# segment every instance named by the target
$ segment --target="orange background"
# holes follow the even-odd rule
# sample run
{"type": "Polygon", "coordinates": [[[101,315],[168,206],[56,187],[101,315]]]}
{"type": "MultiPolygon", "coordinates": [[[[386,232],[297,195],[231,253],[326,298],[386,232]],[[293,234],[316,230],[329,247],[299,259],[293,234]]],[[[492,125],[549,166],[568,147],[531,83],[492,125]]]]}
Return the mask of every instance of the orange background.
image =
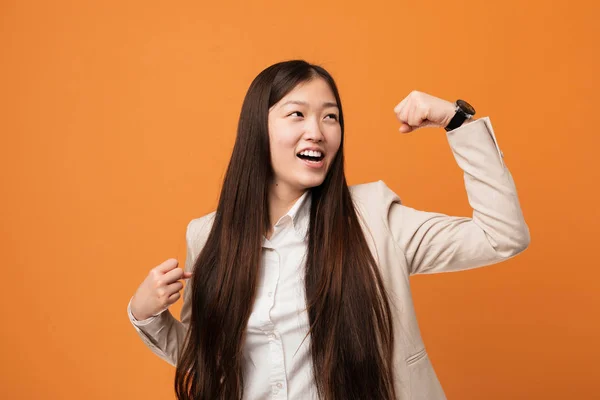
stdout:
{"type": "MultiPolygon", "coordinates": [[[[190,220],[214,210],[234,139],[242,99],[252,79],[265,67],[282,59],[301,58],[326,66],[339,83],[347,122],[347,175],[350,185],[382,179],[411,207],[457,215],[471,215],[461,174],[441,129],[425,129],[401,136],[392,108],[414,88],[452,101],[461,97],[475,105],[479,117],[490,116],[507,164],[514,177],[533,241],[525,253],[501,264],[466,272],[412,277],[414,296],[423,337],[436,371],[449,399],[597,399],[600,355],[598,229],[599,135],[599,7],[596,1],[441,1],[337,2],[310,1],[298,2],[58,2],[2,1],[0,7],[0,133],[2,293],[0,399],[172,399],[174,369],[147,350],[126,317],[126,304],[150,269],[171,256],[185,261],[185,227],[190,220]]],[[[172,309],[179,316],[180,303],[172,309]]]]}

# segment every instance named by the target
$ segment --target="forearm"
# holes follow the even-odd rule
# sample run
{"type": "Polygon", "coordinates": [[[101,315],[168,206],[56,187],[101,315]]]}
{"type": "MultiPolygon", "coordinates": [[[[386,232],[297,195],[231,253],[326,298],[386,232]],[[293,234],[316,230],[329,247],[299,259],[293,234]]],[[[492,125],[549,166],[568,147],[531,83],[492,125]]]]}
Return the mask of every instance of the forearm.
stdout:
{"type": "Polygon", "coordinates": [[[172,315],[168,308],[160,314],[142,321],[137,321],[131,312],[131,301],[128,306],[128,315],[131,323],[142,340],[151,351],[172,365],[176,365],[179,348],[183,343],[186,331],[186,327],[172,315]]]}
{"type": "Polygon", "coordinates": [[[469,202],[473,210],[473,221],[486,233],[495,249],[500,255],[508,257],[528,246],[529,240],[529,230],[523,216],[514,181],[510,172],[504,163],[502,153],[499,148],[489,118],[486,117],[462,126],[458,129],[448,133],[448,139],[459,167],[464,171],[465,186],[469,202]]]}

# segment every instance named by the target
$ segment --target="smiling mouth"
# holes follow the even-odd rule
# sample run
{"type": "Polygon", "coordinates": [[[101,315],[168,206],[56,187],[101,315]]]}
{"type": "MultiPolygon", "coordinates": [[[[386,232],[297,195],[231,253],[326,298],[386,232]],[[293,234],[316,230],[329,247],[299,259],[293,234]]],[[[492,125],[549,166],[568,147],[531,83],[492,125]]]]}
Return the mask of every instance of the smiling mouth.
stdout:
{"type": "Polygon", "coordinates": [[[309,161],[318,162],[324,159],[324,155],[318,156],[320,157],[316,157],[305,155],[297,154],[297,157],[301,159],[309,161]]]}

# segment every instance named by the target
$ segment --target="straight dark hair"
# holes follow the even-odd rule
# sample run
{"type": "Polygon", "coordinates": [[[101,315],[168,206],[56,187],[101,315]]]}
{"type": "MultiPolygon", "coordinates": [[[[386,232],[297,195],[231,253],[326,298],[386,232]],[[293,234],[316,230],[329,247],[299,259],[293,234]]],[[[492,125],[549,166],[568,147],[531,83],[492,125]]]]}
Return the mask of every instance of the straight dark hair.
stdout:
{"type": "Polygon", "coordinates": [[[268,199],[269,184],[274,177],[270,153],[268,126],[268,110],[299,84],[315,79],[325,79],[337,100],[342,136],[340,147],[322,184],[310,189],[312,198],[308,236],[305,287],[310,327],[309,334],[314,379],[320,399],[333,400],[395,399],[393,364],[394,335],[390,307],[382,279],[361,228],[344,173],[344,123],[340,96],[333,78],[324,68],[299,60],[293,60],[275,64],[262,71],[251,84],[243,102],[234,148],[226,173],[214,221],[206,243],[194,263],[194,274],[189,284],[192,291],[191,319],[185,342],[179,354],[175,378],[175,392],[179,400],[241,399],[243,395],[243,351],[247,325],[255,299],[263,238],[270,226],[268,199]]]}

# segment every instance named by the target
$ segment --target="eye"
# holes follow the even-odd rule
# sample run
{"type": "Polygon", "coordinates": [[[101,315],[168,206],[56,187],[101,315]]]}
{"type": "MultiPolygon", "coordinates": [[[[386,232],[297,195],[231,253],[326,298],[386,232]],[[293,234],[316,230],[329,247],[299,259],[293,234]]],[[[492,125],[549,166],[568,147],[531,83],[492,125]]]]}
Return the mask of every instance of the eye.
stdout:
{"type": "Polygon", "coordinates": [[[300,118],[301,117],[303,116],[301,112],[299,111],[295,111],[292,113],[288,115],[291,116],[294,114],[299,114],[300,118]]]}
{"type": "Polygon", "coordinates": [[[337,121],[338,119],[337,115],[332,113],[333,114],[329,114],[326,116],[330,117],[334,117],[332,118],[337,121]]]}

